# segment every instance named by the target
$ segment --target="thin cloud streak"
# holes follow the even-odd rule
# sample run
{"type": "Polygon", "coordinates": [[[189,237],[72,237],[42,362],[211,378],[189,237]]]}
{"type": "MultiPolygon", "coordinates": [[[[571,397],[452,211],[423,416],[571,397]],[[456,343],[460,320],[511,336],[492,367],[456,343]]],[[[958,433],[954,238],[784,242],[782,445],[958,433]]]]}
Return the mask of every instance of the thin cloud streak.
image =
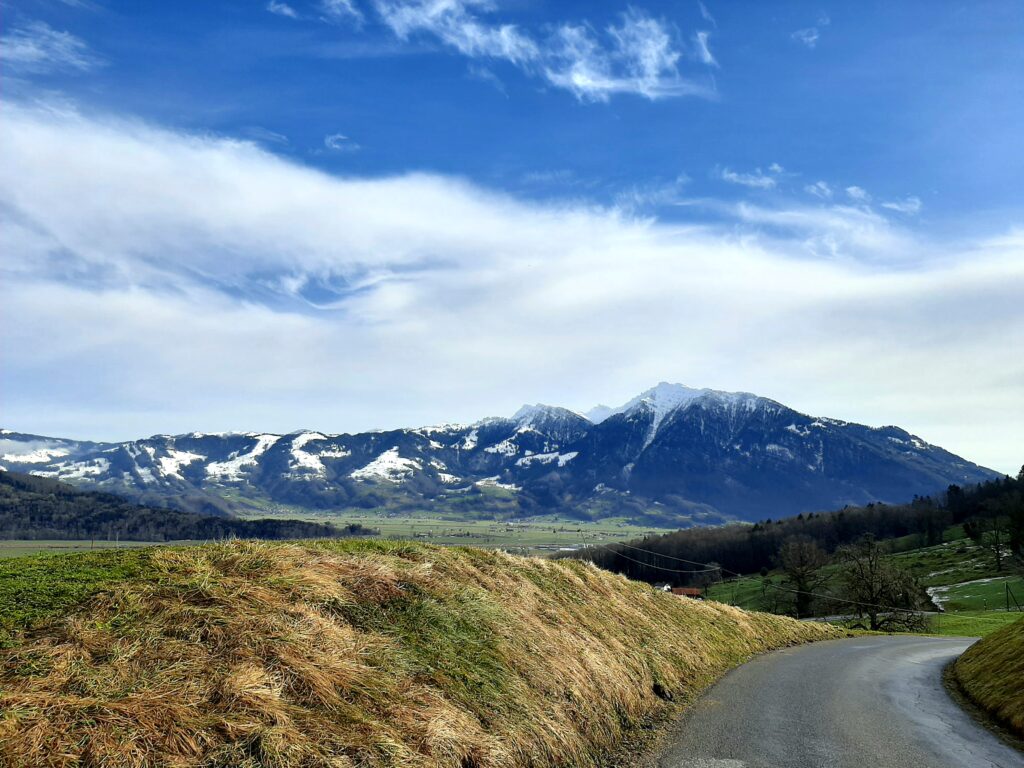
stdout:
{"type": "Polygon", "coordinates": [[[66,71],[87,72],[103,64],[102,60],[92,52],[84,41],[66,31],[58,31],[41,21],[34,21],[15,28],[0,39],[0,62],[8,69],[17,72],[32,74],[66,71]]]}

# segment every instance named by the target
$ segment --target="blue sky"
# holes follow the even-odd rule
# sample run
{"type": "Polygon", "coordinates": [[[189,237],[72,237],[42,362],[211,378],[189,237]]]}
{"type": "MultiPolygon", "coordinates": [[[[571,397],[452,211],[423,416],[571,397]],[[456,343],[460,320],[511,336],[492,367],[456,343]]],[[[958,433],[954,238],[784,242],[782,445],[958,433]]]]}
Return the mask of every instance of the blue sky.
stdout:
{"type": "Polygon", "coordinates": [[[1018,3],[508,2],[361,0],[119,4],[106,0],[3,2],[0,204],[7,341],[2,374],[4,426],[98,439],[201,429],[360,429],[479,418],[540,399],[578,408],[623,400],[662,379],[765,394],[807,411],[876,424],[897,423],[982,463],[1011,472],[1024,460],[1017,436],[1024,433],[1024,364],[1011,353],[1024,336],[1021,178],[1024,174],[1024,16],[1018,3]]]}

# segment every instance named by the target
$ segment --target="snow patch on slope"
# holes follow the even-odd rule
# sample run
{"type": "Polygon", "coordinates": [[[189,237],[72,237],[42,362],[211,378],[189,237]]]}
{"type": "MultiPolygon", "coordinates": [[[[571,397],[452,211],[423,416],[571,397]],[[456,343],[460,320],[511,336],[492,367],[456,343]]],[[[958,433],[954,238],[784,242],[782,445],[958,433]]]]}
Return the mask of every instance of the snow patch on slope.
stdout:
{"type": "Polygon", "coordinates": [[[354,480],[383,480],[391,482],[403,482],[413,475],[415,471],[422,469],[422,465],[416,460],[400,457],[399,448],[396,446],[384,452],[364,467],[355,470],[349,475],[354,480]]]}
{"type": "Polygon", "coordinates": [[[573,451],[562,454],[556,452],[535,454],[521,458],[516,461],[516,466],[530,466],[535,463],[550,464],[557,461],[557,467],[563,467],[569,462],[578,456],[578,452],[573,451]]]}
{"type": "Polygon", "coordinates": [[[97,458],[89,461],[77,462],[63,462],[54,466],[51,470],[33,472],[34,475],[62,480],[78,480],[96,477],[104,474],[110,469],[110,461],[104,458],[97,458]]]}
{"type": "Polygon", "coordinates": [[[504,483],[500,482],[500,476],[496,475],[491,477],[484,478],[475,482],[474,485],[482,487],[493,487],[513,491],[517,491],[521,490],[521,487],[511,483],[504,483]]]}
{"type": "Polygon", "coordinates": [[[325,435],[317,432],[303,432],[293,438],[291,446],[291,457],[288,468],[301,471],[307,471],[319,476],[325,475],[326,471],[319,456],[303,450],[304,446],[311,441],[327,439],[325,435]]]}
{"type": "Polygon", "coordinates": [[[70,451],[64,447],[50,443],[43,443],[39,441],[22,442],[14,440],[0,440],[0,447],[8,452],[3,454],[0,459],[14,463],[47,463],[56,458],[69,455],[70,451]]]}
{"type": "Polygon", "coordinates": [[[516,455],[519,450],[519,446],[514,442],[514,438],[508,438],[496,444],[483,449],[485,453],[500,454],[509,457],[516,455]]]}
{"type": "Polygon", "coordinates": [[[168,449],[168,456],[161,457],[157,459],[161,472],[165,476],[169,476],[184,479],[181,473],[182,467],[193,462],[202,460],[206,457],[194,453],[172,449],[168,449]]]}
{"type": "Polygon", "coordinates": [[[223,462],[213,462],[207,466],[207,476],[223,480],[240,480],[244,467],[255,466],[259,457],[263,454],[281,438],[277,435],[263,434],[256,436],[258,442],[248,453],[239,455],[235,453],[231,458],[223,462]]]}

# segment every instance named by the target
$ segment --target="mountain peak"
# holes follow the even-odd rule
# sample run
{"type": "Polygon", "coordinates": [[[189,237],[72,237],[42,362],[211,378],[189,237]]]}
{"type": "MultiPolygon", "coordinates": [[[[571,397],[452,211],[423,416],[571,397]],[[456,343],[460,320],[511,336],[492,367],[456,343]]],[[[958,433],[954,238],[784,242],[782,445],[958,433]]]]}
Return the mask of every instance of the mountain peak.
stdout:
{"type": "Polygon", "coordinates": [[[565,408],[538,403],[533,405],[525,404],[513,414],[512,419],[522,426],[531,426],[541,421],[569,419],[576,421],[587,417],[565,408]]]}
{"type": "Polygon", "coordinates": [[[644,407],[653,410],[656,421],[660,422],[667,414],[680,406],[715,390],[701,389],[694,389],[678,383],[661,382],[655,386],[643,392],[621,406],[616,408],[600,405],[585,414],[596,423],[603,421],[613,415],[630,412],[640,407],[644,407]]]}

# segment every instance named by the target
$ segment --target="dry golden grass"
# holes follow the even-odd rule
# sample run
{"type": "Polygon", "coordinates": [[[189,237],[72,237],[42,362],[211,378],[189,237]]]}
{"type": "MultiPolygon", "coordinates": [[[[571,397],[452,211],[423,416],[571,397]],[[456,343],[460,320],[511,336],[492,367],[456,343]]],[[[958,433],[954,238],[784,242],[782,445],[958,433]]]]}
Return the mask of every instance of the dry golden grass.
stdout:
{"type": "Polygon", "coordinates": [[[968,649],[955,663],[953,670],[961,687],[971,699],[1013,730],[1019,736],[1024,738],[1024,618],[987,636],[968,649]]]}
{"type": "Polygon", "coordinates": [[[630,728],[663,710],[668,697],[695,691],[752,654],[780,646],[838,635],[834,628],[670,596],[580,562],[519,558],[495,552],[365,540],[361,542],[284,544],[237,542],[178,550],[153,550],[148,578],[123,582],[59,619],[31,631],[0,655],[0,764],[14,768],[53,766],[201,766],[205,768],[341,768],[371,766],[449,766],[460,768],[591,765],[630,728]]]}

